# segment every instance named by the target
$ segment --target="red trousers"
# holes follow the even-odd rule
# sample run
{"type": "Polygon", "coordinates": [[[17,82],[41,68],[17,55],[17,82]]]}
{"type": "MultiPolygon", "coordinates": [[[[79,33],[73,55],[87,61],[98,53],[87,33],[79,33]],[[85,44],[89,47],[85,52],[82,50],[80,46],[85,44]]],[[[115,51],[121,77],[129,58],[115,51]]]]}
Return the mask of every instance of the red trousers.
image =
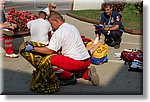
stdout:
{"type": "Polygon", "coordinates": [[[3,37],[5,38],[0,38],[0,41],[4,42],[4,48],[7,54],[13,54],[14,53],[14,49],[12,45],[12,37],[3,37]]]}
{"type": "Polygon", "coordinates": [[[88,77],[88,68],[90,65],[90,59],[86,61],[75,60],[66,56],[62,55],[57,55],[53,57],[52,56],[51,62],[53,66],[56,66],[56,68],[54,68],[54,72],[55,70],[56,74],[59,73],[58,76],[59,78],[66,79],[70,77],[72,73],[77,73],[81,71],[85,73],[82,74],[82,78],[86,79],[90,79],[88,77]]]}

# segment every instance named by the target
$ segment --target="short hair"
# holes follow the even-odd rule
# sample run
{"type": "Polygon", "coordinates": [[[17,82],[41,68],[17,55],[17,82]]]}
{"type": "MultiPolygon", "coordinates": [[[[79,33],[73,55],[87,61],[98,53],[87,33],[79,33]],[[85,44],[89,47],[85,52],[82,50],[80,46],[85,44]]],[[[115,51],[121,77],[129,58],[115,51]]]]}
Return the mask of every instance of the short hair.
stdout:
{"type": "Polygon", "coordinates": [[[55,19],[53,20],[57,19],[62,20],[60,21],[65,22],[65,20],[62,15],[58,12],[52,12],[51,15],[50,14],[48,18],[51,19],[55,19]]]}
{"type": "Polygon", "coordinates": [[[47,16],[46,12],[42,11],[39,11],[39,15],[41,14],[45,14],[43,15],[47,16]]]}
{"type": "Polygon", "coordinates": [[[102,9],[104,12],[104,9],[108,7],[113,8],[112,4],[110,3],[103,3],[102,5],[102,9]]]}

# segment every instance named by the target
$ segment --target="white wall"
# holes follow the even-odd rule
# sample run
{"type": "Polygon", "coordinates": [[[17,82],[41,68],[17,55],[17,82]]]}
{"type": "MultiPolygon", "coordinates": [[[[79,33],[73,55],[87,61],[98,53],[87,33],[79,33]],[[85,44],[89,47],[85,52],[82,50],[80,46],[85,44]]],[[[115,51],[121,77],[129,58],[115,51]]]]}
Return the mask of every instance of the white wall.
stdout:
{"type": "Polygon", "coordinates": [[[106,2],[114,1],[125,2],[129,2],[134,3],[135,2],[144,1],[142,0],[103,0],[106,2]]]}
{"type": "Polygon", "coordinates": [[[79,10],[92,9],[100,9],[101,5],[102,4],[104,0],[73,0],[73,10],[79,10]]]}
{"type": "Polygon", "coordinates": [[[92,9],[100,9],[101,8],[101,4],[104,2],[115,1],[128,2],[133,2],[144,1],[142,0],[72,0],[73,2],[73,8],[71,9],[75,10],[79,10],[92,9]]]}

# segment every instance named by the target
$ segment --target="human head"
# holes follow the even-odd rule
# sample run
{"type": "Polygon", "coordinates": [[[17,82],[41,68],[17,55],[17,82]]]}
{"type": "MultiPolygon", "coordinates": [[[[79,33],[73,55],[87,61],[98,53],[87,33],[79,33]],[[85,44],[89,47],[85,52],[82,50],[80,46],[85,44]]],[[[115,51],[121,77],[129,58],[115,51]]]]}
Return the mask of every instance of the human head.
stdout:
{"type": "Polygon", "coordinates": [[[39,14],[39,18],[47,19],[46,18],[47,14],[43,11],[40,11],[39,14]]]}
{"type": "Polygon", "coordinates": [[[108,3],[106,3],[103,5],[103,9],[106,15],[110,16],[112,12],[113,8],[112,9],[112,4],[108,3]]]}
{"type": "Polygon", "coordinates": [[[49,21],[52,27],[52,28],[54,31],[58,29],[65,21],[63,17],[62,17],[60,13],[56,12],[52,12],[50,16],[48,18],[49,21]]]}
{"type": "Polygon", "coordinates": [[[1,9],[4,10],[5,8],[5,1],[4,0],[0,0],[1,4],[1,9]]]}
{"type": "Polygon", "coordinates": [[[56,10],[56,3],[49,3],[48,6],[50,12],[55,12],[56,10]]]}

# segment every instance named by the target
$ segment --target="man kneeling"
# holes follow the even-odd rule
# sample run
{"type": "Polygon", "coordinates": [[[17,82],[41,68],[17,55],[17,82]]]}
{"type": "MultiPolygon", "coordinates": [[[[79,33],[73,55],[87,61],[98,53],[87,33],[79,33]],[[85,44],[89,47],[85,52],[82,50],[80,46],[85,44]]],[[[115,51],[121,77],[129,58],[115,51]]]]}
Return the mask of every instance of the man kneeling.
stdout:
{"type": "Polygon", "coordinates": [[[51,64],[53,65],[54,70],[61,82],[60,84],[63,85],[69,85],[76,84],[77,82],[76,78],[74,73],[80,73],[82,78],[89,80],[91,80],[92,84],[95,85],[99,85],[99,78],[96,72],[96,71],[95,67],[91,67],[89,70],[88,68],[90,65],[90,57],[84,45],[79,32],[74,26],[67,23],[65,23],[65,21],[63,17],[57,12],[55,12],[51,14],[48,19],[52,26],[52,29],[55,31],[51,38],[50,42],[49,42],[48,46],[44,47],[33,47],[32,45],[28,44],[25,48],[24,50],[27,51],[31,51],[43,54],[48,54],[46,55],[54,54],[61,50],[62,55],[57,55],[53,56],[51,60],[51,64]]]}

